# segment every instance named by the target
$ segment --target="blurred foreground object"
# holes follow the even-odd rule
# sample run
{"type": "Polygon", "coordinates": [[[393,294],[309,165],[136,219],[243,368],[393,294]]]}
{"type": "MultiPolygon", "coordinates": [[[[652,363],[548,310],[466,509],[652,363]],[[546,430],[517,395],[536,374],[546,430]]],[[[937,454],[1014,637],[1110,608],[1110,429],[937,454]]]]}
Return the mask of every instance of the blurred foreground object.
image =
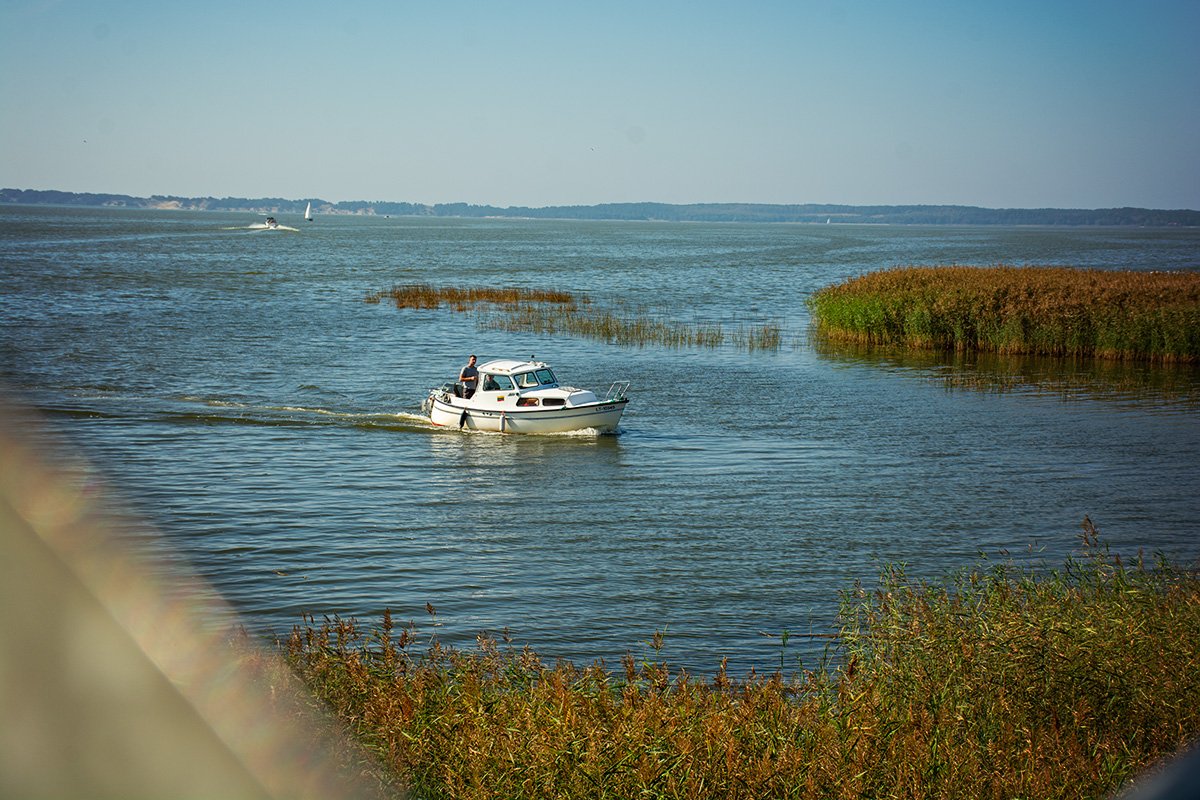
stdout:
{"type": "Polygon", "coordinates": [[[337,770],[338,758],[362,765],[370,758],[351,756],[355,748],[323,719],[318,719],[276,656],[246,644],[236,650],[228,639],[237,626],[233,613],[214,592],[159,549],[154,556],[131,544],[134,532],[147,531],[142,540],[154,541],[147,527],[112,513],[91,468],[55,441],[46,424],[0,392],[0,707],[5,711],[0,733],[0,797],[341,798],[371,796],[369,785],[337,770]]]}

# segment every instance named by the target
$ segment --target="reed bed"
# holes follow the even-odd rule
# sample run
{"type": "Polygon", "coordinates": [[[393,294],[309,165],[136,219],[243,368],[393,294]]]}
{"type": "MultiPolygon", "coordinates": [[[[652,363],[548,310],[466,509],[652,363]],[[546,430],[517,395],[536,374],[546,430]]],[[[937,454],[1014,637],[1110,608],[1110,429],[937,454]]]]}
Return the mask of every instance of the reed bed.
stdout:
{"type": "Polygon", "coordinates": [[[510,331],[546,334],[566,333],[616,344],[641,346],[657,344],[669,347],[718,347],[725,343],[726,335],[719,324],[675,322],[646,314],[636,315],[622,315],[606,309],[594,307],[584,308],[566,306],[557,308],[533,304],[525,304],[480,316],[479,322],[482,327],[510,331]]]}
{"type": "Polygon", "coordinates": [[[1200,360],[1200,273],[1111,271],[1044,267],[982,267],[948,266],[898,268],[871,273],[822,290],[809,299],[819,335],[833,340],[937,349],[1195,363],[1200,360]]]}
{"type": "Polygon", "coordinates": [[[474,312],[480,327],[513,332],[575,335],[621,345],[644,346],[654,344],[675,348],[694,347],[714,348],[729,344],[748,350],[777,350],[783,345],[783,331],[777,323],[744,324],[728,335],[719,323],[674,321],[662,314],[639,312],[620,313],[594,304],[586,295],[578,296],[566,291],[548,290],[436,287],[425,284],[405,284],[386,291],[369,293],[364,301],[378,304],[385,298],[393,301],[397,308],[433,309],[445,304],[460,312],[474,312]]]}
{"type": "Polygon", "coordinates": [[[730,341],[739,347],[749,350],[760,350],[775,351],[781,348],[783,340],[783,330],[777,323],[766,323],[758,325],[749,326],[741,325],[729,335],[730,341]]]}
{"type": "Polygon", "coordinates": [[[370,303],[378,303],[388,298],[399,308],[434,309],[446,304],[460,311],[466,311],[483,304],[510,305],[525,303],[553,304],[573,307],[578,303],[589,303],[586,297],[577,298],[573,293],[556,290],[541,290],[510,287],[502,288],[472,287],[437,287],[427,284],[399,284],[386,291],[368,293],[364,301],[370,303]]]}
{"type": "Polygon", "coordinates": [[[308,685],[386,765],[386,782],[424,798],[855,798],[1102,797],[1119,788],[1140,770],[1178,751],[1200,732],[1200,577],[1165,561],[1125,563],[1100,543],[1094,527],[1084,520],[1084,553],[1047,575],[1005,564],[981,566],[939,583],[911,581],[898,566],[883,570],[878,588],[851,590],[844,595],[837,665],[795,673],[730,677],[722,664],[711,678],[695,677],[660,660],[665,641],[656,633],[653,657],[639,661],[628,655],[615,673],[599,662],[583,669],[566,662],[548,665],[533,651],[481,635],[474,651],[456,650],[422,638],[412,625],[397,633],[388,614],[372,632],[341,619],[307,624],[282,644],[288,661],[308,685]]]}

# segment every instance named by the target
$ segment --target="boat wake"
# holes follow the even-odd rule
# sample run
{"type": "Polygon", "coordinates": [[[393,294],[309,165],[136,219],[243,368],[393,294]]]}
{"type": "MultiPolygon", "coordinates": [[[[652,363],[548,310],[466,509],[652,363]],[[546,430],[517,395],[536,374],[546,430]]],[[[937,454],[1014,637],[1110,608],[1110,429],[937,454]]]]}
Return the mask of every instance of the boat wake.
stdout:
{"type": "Polygon", "coordinates": [[[299,232],[299,228],[280,224],[276,225],[269,225],[265,223],[254,223],[244,226],[225,226],[220,230],[235,231],[259,232],[268,231],[276,231],[299,232]]]}
{"type": "MultiPolygon", "coordinates": [[[[205,410],[163,410],[155,416],[156,420],[186,424],[219,424],[301,428],[306,427],[341,427],[372,431],[402,432],[505,437],[503,433],[485,430],[463,429],[434,425],[427,416],[414,412],[351,412],[319,407],[295,406],[264,406],[243,404],[235,401],[209,400],[204,402],[205,410]]],[[[593,439],[598,437],[619,435],[620,431],[603,431],[593,428],[584,428],[571,431],[535,434],[539,438],[570,438],[593,439]]]]}
{"type": "Polygon", "coordinates": [[[125,403],[113,403],[123,399],[111,393],[87,392],[77,397],[75,402],[56,403],[43,406],[42,411],[48,414],[80,417],[140,419],[171,424],[190,425],[237,425],[271,427],[339,427],[381,431],[430,432],[438,430],[427,418],[417,413],[401,412],[349,411],[317,406],[260,404],[233,399],[209,398],[186,395],[168,399],[143,399],[132,407],[125,403]]]}
{"type": "Polygon", "coordinates": [[[186,423],[249,425],[273,427],[340,427],[386,431],[429,431],[435,428],[421,415],[406,413],[354,412],[317,407],[293,406],[253,406],[213,400],[205,410],[163,411],[161,419],[186,423]]]}
{"type": "MultiPolygon", "coordinates": [[[[377,431],[456,435],[506,436],[494,431],[434,425],[426,415],[417,411],[346,410],[320,405],[272,404],[234,397],[216,397],[187,394],[156,398],[131,396],[117,387],[103,386],[76,386],[72,398],[40,405],[41,412],[51,415],[86,418],[135,420],[180,425],[227,425],[290,428],[341,428],[377,431]]],[[[591,427],[571,431],[535,434],[539,437],[594,439],[601,436],[619,435],[620,431],[602,431],[591,427]]]]}

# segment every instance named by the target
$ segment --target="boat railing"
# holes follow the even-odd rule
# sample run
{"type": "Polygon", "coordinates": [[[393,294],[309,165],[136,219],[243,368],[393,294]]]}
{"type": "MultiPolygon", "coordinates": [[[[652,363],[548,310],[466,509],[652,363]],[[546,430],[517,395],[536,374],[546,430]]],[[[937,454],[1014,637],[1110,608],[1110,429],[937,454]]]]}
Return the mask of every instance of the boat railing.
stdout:
{"type": "Polygon", "coordinates": [[[604,402],[615,402],[625,399],[630,387],[630,381],[617,381],[612,384],[605,397],[604,402]]]}

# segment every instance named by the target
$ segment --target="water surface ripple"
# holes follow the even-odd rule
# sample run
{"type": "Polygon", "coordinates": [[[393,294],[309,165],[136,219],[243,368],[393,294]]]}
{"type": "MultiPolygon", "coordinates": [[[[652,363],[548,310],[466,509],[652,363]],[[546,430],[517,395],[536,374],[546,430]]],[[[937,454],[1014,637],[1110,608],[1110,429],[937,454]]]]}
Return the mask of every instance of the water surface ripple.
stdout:
{"type": "MultiPolygon", "coordinates": [[[[804,298],[825,285],[866,271],[903,264],[1026,263],[1142,269],[1200,269],[1200,232],[1184,230],[733,225],[325,217],[293,233],[250,233],[248,218],[232,214],[5,207],[0,208],[0,380],[42,411],[106,471],[136,510],[159,528],[172,551],[215,585],[258,630],[284,633],[305,614],[376,618],[385,608],[429,631],[424,604],[436,606],[439,636],[456,644],[504,627],[547,657],[616,662],[628,649],[641,656],[655,630],[666,630],[666,659],[708,672],[726,655],[735,670],[779,665],[779,632],[830,631],[841,590],[873,581],[881,563],[903,561],[911,574],[935,577],[1003,552],[1056,565],[1075,547],[1079,521],[1089,514],[1115,548],[1200,556],[1200,427],[1197,372],[1094,365],[838,352],[809,342],[804,298]],[[787,333],[779,352],[624,347],[589,340],[478,330],[470,317],[449,310],[407,311],[362,301],[367,293],[405,282],[566,289],[615,306],[728,326],[777,321],[787,333]],[[433,430],[417,416],[425,391],[451,377],[471,351],[486,357],[535,355],[554,363],[565,382],[602,389],[618,378],[633,382],[632,400],[618,436],[512,437],[433,430]]],[[[819,657],[822,645],[793,641],[784,659],[819,657]]]]}

